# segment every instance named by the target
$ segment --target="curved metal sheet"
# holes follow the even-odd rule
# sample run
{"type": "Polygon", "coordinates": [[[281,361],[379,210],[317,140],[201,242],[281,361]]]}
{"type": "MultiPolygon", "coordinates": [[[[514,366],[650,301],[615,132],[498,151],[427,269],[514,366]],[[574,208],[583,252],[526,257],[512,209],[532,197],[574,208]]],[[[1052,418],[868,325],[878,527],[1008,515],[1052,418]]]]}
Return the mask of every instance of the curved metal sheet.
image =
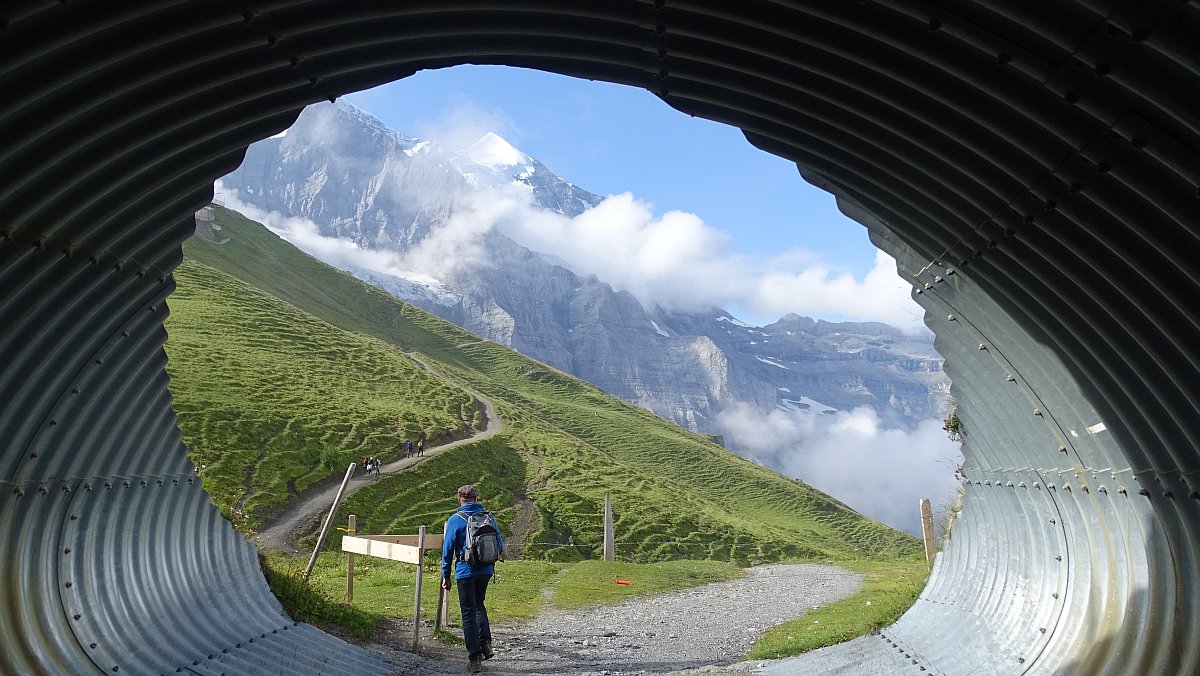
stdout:
{"type": "Polygon", "coordinates": [[[216,178],[235,168],[248,144],[285,128],[305,105],[431,68],[474,62],[522,66],[647,88],[681,111],[738,126],[754,145],[796,162],[807,180],[835,194],[913,284],[945,360],[966,432],[964,512],[917,606],[885,632],[779,665],[777,673],[1191,673],[1200,671],[1200,648],[1189,637],[1197,608],[1200,416],[1199,293],[1200,110],[1192,103],[1200,81],[1200,11],[1193,2],[1078,0],[1004,2],[606,0],[273,0],[250,5],[207,1],[0,0],[0,391],[0,671],[18,673],[209,671],[310,673],[386,670],[379,660],[283,616],[254,566],[252,549],[221,519],[195,484],[166,393],[162,321],[181,247],[216,178]]]}

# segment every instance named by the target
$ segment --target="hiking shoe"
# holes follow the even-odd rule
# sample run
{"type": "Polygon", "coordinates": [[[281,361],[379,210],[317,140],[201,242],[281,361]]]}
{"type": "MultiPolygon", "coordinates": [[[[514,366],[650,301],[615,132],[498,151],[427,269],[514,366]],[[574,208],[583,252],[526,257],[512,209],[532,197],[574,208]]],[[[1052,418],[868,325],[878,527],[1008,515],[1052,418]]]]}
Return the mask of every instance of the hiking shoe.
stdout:
{"type": "Polygon", "coordinates": [[[488,660],[493,658],[495,654],[493,650],[492,645],[490,641],[481,643],[482,660],[488,660]]]}
{"type": "Polygon", "coordinates": [[[482,670],[482,659],[478,658],[473,658],[469,660],[469,673],[480,673],[482,670]]]}

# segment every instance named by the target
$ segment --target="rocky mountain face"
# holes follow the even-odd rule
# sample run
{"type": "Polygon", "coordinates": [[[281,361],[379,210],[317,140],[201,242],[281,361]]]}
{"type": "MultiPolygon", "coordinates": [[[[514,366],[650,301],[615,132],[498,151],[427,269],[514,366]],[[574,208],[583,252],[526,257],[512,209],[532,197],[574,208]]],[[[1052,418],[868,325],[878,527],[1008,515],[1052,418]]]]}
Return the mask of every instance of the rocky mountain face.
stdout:
{"type": "Polygon", "coordinates": [[[522,195],[538,207],[574,217],[603,200],[565,180],[492,133],[465,150],[454,151],[397,133],[366,113],[341,103],[310,106],[284,135],[251,145],[243,166],[222,180],[224,190],[261,209],[313,221],[322,235],[353,245],[365,253],[396,252],[401,263],[380,265],[343,256],[331,262],[363,279],[480,335],[516,349],[696,431],[716,433],[715,416],[724,408],[740,402],[766,412],[776,408],[819,415],[869,405],[886,421],[897,425],[942,415],[947,382],[929,336],[913,337],[880,323],[832,323],[791,315],[763,328],[744,324],[717,307],[703,312],[682,312],[647,306],[594,276],[582,276],[519,244],[494,227],[476,230],[467,214],[487,210],[485,195],[522,195]]]}

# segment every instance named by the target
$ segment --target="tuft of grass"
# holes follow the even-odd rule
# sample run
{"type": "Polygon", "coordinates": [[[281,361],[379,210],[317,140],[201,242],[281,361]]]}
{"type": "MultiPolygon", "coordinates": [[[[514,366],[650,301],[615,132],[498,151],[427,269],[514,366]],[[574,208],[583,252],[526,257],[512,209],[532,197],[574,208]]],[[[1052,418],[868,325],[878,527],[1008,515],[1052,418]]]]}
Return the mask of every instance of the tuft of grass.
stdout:
{"type": "Polygon", "coordinates": [[[619,603],[628,598],[669,592],[675,590],[735,579],[745,575],[741,569],[729,563],[707,560],[698,561],[680,560],[649,564],[589,560],[580,562],[563,571],[555,581],[554,605],[562,609],[573,609],[591,605],[619,603]],[[631,582],[627,585],[616,583],[618,579],[631,582]]]}
{"type": "MultiPolygon", "coordinates": [[[[491,624],[501,626],[528,621],[536,617],[544,601],[543,590],[553,587],[552,582],[566,566],[542,560],[504,561],[497,566],[497,573],[488,589],[487,604],[491,624]]],[[[415,565],[362,556],[358,556],[355,563],[354,606],[369,614],[396,617],[412,617],[416,576],[415,565]]],[[[344,599],[346,590],[346,554],[339,552],[327,552],[320,555],[310,578],[311,585],[326,597],[344,599]]],[[[429,552],[424,563],[421,605],[421,615],[427,622],[434,622],[440,577],[440,553],[429,552]]],[[[456,586],[450,590],[450,612],[452,624],[458,624],[459,613],[456,586]]]]}
{"type": "MultiPolygon", "coordinates": [[[[542,560],[501,561],[489,589],[487,605],[491,622],[500,627],[534,620],[547,600],[546,592],[552,590],[552,602],[556,607],[570,609],[593,605],[619,603],[630,597],[652,595],[742,577],[742,570],[728,563],[713,561],[670,561],[651,564],[593,561],[565,564],[542,560]],[[617,579],[629,580],[631,585],[616,584],[617,579]]],[[[411,617],[413,608],[417,566],[358,555],[355,562],[354,607],[371,616],[411,617]]],[[[310,578],[310,587],[323,599],[346,598],[346,554],[339,552],[327,552],[320,555],[310,578]]],[[[421,604],[422,618],[433,623],[438,594],[440,554],[431,551],[425,558],[421,604]]],[[[277,566],[301,568],[307,563],[297,557],[272,554],[277,566]]],[[[456,624],[459,614],[456,588],[451,587],[450,606],[452,624],[456,624]]]]}
{"type": "Polygon", "coordinates": [[[297,621],[307,622],[319,627],[338,626],[356,637],[364,640],[372,637],[377,629],[382,614],[335,602],[330,594],[319,586],[305,582],[302,578],[303,566],[296,566],[296,560],[280,555],[269,555],[260,553],[259,560],[265,577],[272,591],[280,601],[288,615],[297,621]]]}
{"type": "Polygon", "coordinates": [[[918,598],[928,577],[929,570],[924,558],[913,557],[896,561],[860,561],[838,562],[839,566],[865,573],[864,586],[855,595],[806,614],[800,618],[769,629],[752,648],[747,655],[747,659],[767,659],[794,656],[813,649],[837,644],[859,636],[875,632],[894,623],[918,598]]]}

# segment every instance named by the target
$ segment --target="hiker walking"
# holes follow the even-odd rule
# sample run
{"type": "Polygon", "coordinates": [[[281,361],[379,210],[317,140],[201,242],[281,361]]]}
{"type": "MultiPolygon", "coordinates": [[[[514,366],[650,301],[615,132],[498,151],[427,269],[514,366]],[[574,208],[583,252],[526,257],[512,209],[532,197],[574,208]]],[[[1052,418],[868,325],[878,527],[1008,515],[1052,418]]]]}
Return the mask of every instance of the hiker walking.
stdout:
{"type": "Polygon", "coordinates": [[[416,455],[421,458],[423,455],[425,440],[424,438],[419,438],[416,445],[416,451],[417,449],[416,455]]]}
{"type": "Polygon", "coordinates": [[[503,542],[494,516],[483,508],[474,485],[468,484],[457,489],[458,510],[448,519],[444,533],[442,560],[442,588],[449,591],[453,580],[457,580],[464,639],[469,659],[469,672],[476,673],[482,671],[482,660],[491,659],[494,655],[490,626],[484,604],[487,588],[494,572],[494,562],[503,559],[503,542]]]}
{"type": "Polygon", "coordinates": [[[412,440],[406,440],[406,457],[412,457],[413,455],[414,446],[412,440]]]}

